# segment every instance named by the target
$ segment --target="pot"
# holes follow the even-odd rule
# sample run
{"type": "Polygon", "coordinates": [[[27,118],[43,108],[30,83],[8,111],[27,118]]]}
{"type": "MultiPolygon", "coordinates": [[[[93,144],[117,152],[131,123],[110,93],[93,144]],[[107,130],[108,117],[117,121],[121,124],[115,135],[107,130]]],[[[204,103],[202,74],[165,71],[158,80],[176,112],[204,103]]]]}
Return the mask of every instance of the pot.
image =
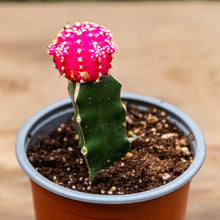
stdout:
{"type": "Polygon", "coordinates": [[[131,104],[137,106],[141,109],[146,109],[149,104],[167,112],[169,120],[175,122],[180,129],[187,135],[191,133],[194,137],[191,147],[194,155],[194,159],[191,165],[184,173],[174,180],[169,183],[155,189],[143,192],[125,195],[99,195],[80,192],[68,189],[58,185],[50,181],[37,172],[32,166],[29,161],[26,154],[29,145],[37,143],[39,136],[45,137],[53,130],[57,128],[62,123],[66,122],[73,115],[72,101],[68,98],[58,101],[42,109],[32,116],[21,128],[16,141],[16,155],[20,165],[30,179],[32,190],[36,218],[37,220],[56,219],[68,220],[69,219],[77,220],[100,219],[109,219],[160,220],[184,220],[186,211],[187,201],[190,183],[194,175],[198,172],[204,161],[206,150],[204,138],[199,128],[191,118],[179,109],[163,101],[154,98],[128,93],[122,93],[122,99],[127,101],[131,104]]]}

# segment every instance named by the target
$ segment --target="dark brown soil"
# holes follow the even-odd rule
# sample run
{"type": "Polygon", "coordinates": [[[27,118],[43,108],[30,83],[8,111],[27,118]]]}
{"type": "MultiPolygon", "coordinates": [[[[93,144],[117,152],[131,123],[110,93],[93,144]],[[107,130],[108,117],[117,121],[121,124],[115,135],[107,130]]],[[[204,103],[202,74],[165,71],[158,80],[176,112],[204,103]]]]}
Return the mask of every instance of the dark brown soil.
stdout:
{"type": "Polygon", "coordinates": [[[55,131],[51,132],[50,137],[42,138],[39,146],[30,146],[27,154],[30,161],[37,171],[50,180],[62,186],[79,191],[100,194],[127,194],[149,190],[163,185],[173,180],[184,172],[189,166],[193,159],[188,138],[177,128],[175,124],[167,120],[165,111],[160,111],[154,107],[149,107],[147,112],[139,110],[134,107],[127,105],[127,131],[128,137],[133,138],[132,149],[119,161],[114,163],[114,165],[98,172],[98,180],[99,182],[97,186],[92,186],[88,179],[88,175],[87,168],[79,147],[77,134],[72,120],[69,120],[66,124],[62,124],[55,131]]]}

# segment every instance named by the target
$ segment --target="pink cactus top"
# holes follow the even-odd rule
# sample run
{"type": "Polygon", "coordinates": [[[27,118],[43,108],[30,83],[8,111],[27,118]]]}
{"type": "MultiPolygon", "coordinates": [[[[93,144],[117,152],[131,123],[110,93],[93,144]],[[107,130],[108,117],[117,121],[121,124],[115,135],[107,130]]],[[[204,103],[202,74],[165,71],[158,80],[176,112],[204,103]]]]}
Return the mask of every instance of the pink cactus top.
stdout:
{"type": "Polygon", "coordinates": [[[97,81],[100,77],[104,75],[108,75],[109,69],[111,66],[112,56],[116,50],[116,46],[112,40],[112,36],[110,31],[106,28],[90,22],[86,22],[82,24],[78,23],[73,25],[73,27],[66,25],[63,30],[60,31],[55,39],[48,49],[48,53],[53,56],[55,67],[59,70],[60,74],[64,76],[68,79],[72,81],[77,81],[82,83],[90,81],[97,81]]]}

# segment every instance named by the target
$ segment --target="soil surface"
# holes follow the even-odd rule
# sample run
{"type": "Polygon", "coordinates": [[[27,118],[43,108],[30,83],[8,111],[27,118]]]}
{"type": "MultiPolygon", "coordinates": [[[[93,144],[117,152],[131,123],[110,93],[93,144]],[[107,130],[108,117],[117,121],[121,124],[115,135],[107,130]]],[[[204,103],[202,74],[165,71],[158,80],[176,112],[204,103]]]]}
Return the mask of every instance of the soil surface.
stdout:
{"type": "Polygon", "coordinates": [[[126,118],[127,126],[127,136],[133,140],[131,147],[131,151],[113,165],[97,173],[98,179],[98,185],[92,186],[88,178],[88,174],[87,167],[79,147],[78,138],[73,121],[70,119],[66,124],[62,124],[55,130],[51,133],[49,137],[41,138],[40,146],[30,146],[28,152],[28,158],[37,171],[50,180],[62,186],[75,190],[98,194],[127,194],[149,190],[163,185],[173,180],[184,172],[189,166],[193,159],[192,154],[190,150],[189,137],[184,136],[183,132],[177,128],[175,124],[167,120],[165,111],[160,111],[154,107],[149,107],[147,111],[143,111],[127,104],[127,114],[126,118]]]}

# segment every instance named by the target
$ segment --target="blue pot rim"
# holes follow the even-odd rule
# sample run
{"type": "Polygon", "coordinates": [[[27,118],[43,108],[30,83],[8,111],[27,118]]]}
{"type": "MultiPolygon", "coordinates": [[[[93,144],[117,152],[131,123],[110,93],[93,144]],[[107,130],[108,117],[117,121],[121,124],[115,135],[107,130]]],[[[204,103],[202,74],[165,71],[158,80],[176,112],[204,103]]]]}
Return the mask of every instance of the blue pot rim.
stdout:
{"type": "Polygon", "coordinates": [[[121,95],[122,99],[150,104],[154,105],[172,114],[177,118],[185,123],[189,128],[194,137],[194,142],[197,147],[193,162],[190,166],[184,173],[174,180],[169,183],[157,188],[147,191],[143,192],[124,195],[101,195],[86,193],[68,189],[64,187],[58,185],[50,181],[37,172],[30,163],[27,157],[25,147],[25,143],[30,130],[37,122],[50,112],[57,108],[70,104],[71,100],[68,98],[63,99],[47,106],[40,110],[28,119],[22,127],[19,132],[16,141],[16,156],[19,163],[21,167],[24,171],[34,182],[38,184],[42,187],[54,193],[67,198],[85,202],[103,204],[123,204],[140,202],[149,200],[157,198],[167,194],[174,191],[178,189],[190,181],[196,174],[200,169],[205,159],[206,151],[206,146],[204,138],[202,133],[197,124],[185,113],[174,106],[168,103],[155,98],[150,97],[131,93],[122,93],[121,95]]]}

